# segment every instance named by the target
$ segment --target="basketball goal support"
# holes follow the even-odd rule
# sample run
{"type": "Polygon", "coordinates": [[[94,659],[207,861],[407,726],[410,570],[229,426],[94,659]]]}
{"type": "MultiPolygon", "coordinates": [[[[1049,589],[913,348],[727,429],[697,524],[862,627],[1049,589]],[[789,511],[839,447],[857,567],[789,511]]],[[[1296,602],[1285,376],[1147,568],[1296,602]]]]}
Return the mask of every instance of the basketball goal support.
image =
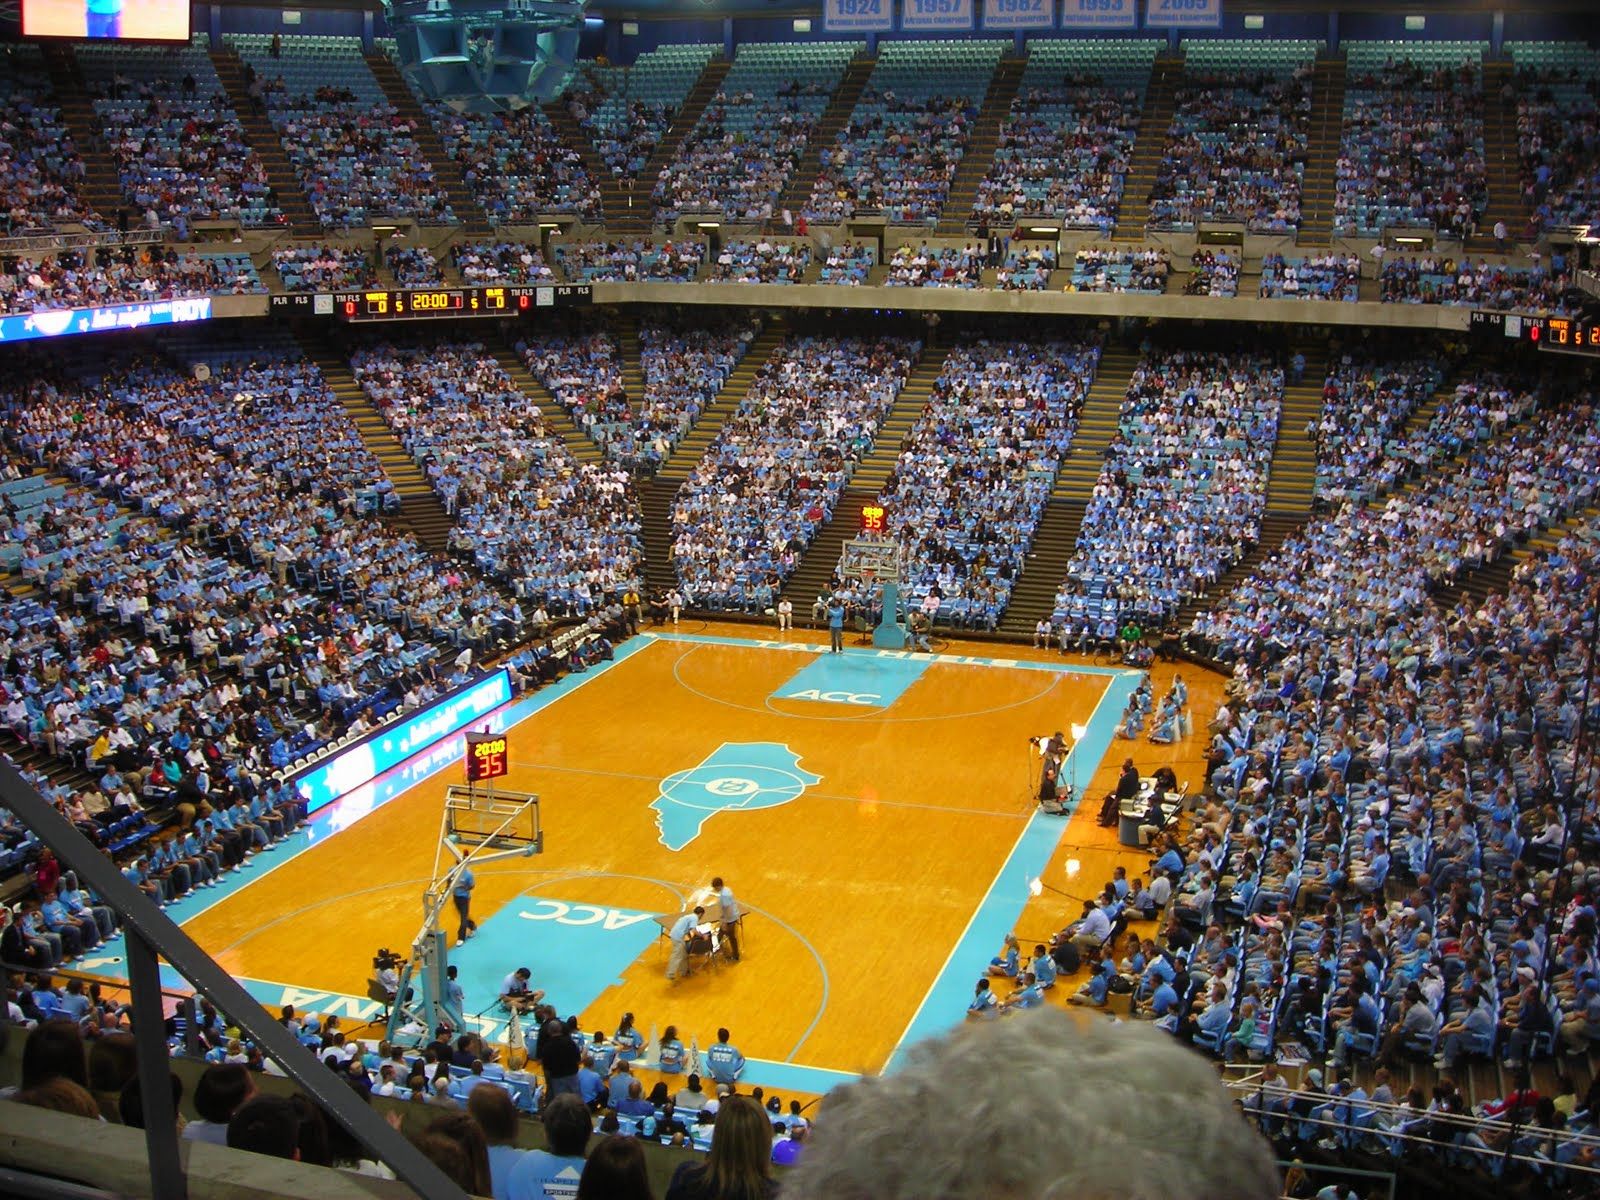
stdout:
{"type": "Polygon", "coordinates": [[[450,934],[440,921],[461,875],[468,867],[542,852],[542,838],[537,795],[478,787],[469,784],[448,786],[431,882],[423,895],[424,920],[399,978],[398,991],[387,1022],[386,1036],[392,1045],[422,1045],[441,1024],[461,1032],[468,1018],[450,1007],[446,988],[450,934]]]}
{"type": "Polygon", "coordinates": [[[902,577],[902,555],[900,545],[892,539],[862,536],[844,542],[841,559],[841,573],[844,578],[860,577],[867,586],[869,592],[874,583],[881,585],[881,617],[871,637],[874,647],[882,649],[905,649],[909,639],[905,622],[901,620],[900,584],[902,577]]]}

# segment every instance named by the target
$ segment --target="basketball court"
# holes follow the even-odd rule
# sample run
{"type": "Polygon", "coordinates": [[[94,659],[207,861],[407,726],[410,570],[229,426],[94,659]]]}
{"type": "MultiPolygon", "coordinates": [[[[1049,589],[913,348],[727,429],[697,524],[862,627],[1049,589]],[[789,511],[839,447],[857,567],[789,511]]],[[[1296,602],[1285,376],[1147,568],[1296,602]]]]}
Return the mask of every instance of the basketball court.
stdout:
{"type": "MultiPolygon", "coordinates": [[[[490,723],[508,734],[510,769],[503,787],[539,795],[544,852],[480,867],[473,905],[479,935],[452,953],[472,1014],[492,1039],[505,1033],[495,996],[506,973],[525,965],[559,1010],[609,1033],[626,1010],[644,1031],[672,1026],[704,1048],[724,1025],[752,1062],[745,1079],[787,1093],[821,1093],[850,1074],[883,1070],[899,1048],[961,1022],[975,980],[1010,930],[1036,941],[1067,922],[1119,861],[1140,872],[1145,856],[1122,850],[1093,817],[1126,755],[1146,772],[1165,762],[1198,783],[1200,749],[1116,739],[1117,722],[1141,672],[1012,647],[969,647],[971,653],[915,654],[853,645],[833,656],[820,633],[754,636],[748,626],[683,625],[682,632],[649,630],[618,647],[616,659],[497,710],[490,723]],[[665,978],[667,954],[657,917],[676,915],[714,875],[724,876],[746,911],[741,962],[713,961],[675,984],[665,978]],[[1083,727],[1066,772],[1087,800],[1072,818],[1042,814],[1035,801],[1039,763],[1030,738],[1083,727]],[[1055,890],[1029,894],[1037,876],[1055,890]]],[[[342,1014],[347,1028],[378,1014],[365,989],[379,947],[404,951],[418,934],[436,852],[446,786],[463,782],[460,734],[315,814],[310,825],[215,888],[184,899],[168,911],[266,1005],[342,1014]]],[[[1208,713],[1221,681],[1191,680],[1193,712],[1208,713]]],[[[119,942],[88,959],[88,969],[123,975],[119,942]]],[[[1158,697],[1172,677],[1168,666],[1152,681],[1158,697]]]]}

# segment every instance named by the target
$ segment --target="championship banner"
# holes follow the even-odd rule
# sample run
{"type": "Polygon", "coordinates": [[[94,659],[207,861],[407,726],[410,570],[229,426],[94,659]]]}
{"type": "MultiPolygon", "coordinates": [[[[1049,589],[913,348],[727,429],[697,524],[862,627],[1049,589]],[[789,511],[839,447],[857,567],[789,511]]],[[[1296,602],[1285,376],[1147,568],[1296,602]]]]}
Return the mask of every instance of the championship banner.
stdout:
{"type": "Polygon", "coordinates": [[[869,32],[890,32],[893,27],[893,0],[824,0],[824,29],[828,32],[864,33],[869,32]]]}
{"type": "Polygon", "coordinates": [[[1075,30],[1104,29],[1132,29],[1137,27],[1136,0],[1062,0],[1061,28],[1075,30]]]}
{"type": "Polygon", "coordinates": [[[971,31],[975,24],[974,0],[902,0],[900,30],[907,32],[940,31],[971,31]]]}
{"type": "MultiPolygon", "coordinates": [[[[984,0],[983,22],[985,30],[1005,31],[1024,29],[1051,29],[1054,25],[1054,0],[984,0]]],[[[1131,0],[1117,0],[1118,3],[1127,3],[1131,0]]]]}
{"type": "Polygon", "coordinates": [[[1220,28],[1220,0],[1147,0],[1145,23],[1147,27],[1220,28]]]}

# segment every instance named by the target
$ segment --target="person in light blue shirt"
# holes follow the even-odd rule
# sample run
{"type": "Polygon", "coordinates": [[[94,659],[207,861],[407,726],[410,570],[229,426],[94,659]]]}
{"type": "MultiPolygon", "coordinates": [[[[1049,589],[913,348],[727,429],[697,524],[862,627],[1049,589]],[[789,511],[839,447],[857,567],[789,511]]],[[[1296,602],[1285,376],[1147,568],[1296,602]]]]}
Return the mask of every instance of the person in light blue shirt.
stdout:
{"type": "Polygon", "coordinates": [[[836,597],[829,601],[827,612],[828,624],[830,635],[830,653],[842,653],[843,645],[843,628],[845,611],[842,602],[836,597]]]}
{"type": "Polygon", "coordinates": [[[704,917],[705,909],[699,905],[690,913],[683,914],[673,924],[669,933],[670,947],[669,961],[666,970],[666,977],[674,982],[690,973],[688,961],[688,944],[695,928],[704,917]]]}
{"type": "Polygon", "coordinates": [[[73,916],[57,892],[47,892],[42,899],[40,913],[47,929],[62,938],[67,958],[72,958],[99,944],[98,927],[95,922],[82,920],[73,916]]]}
{"type": "Polygon", "coordinates": [[[613,1037],[617,1061],[632,1062],[638,1058],[644,1047],[644,1039],[635,1026],[635,1019],[633,1012],[625,1012],[613,1037]]]}
{"type": "Polygon", "coordinates": [[[444,991],[444,1006],[456,1029],[462,1029],[465,1025],[464,1013],[465,1007],[464,990],[458,979],[458,967],[452,964],[447,967],[444,991]]]}
{"type": "Polygon", "coordinates": [[[452,886],[452,899],[459,917],[456,945],[460,946],[475,933],[477,925],[470,915],[471,898],[475,884],[475,878],[469,866],[462,866],[452,886]]]}
{"type": "Polygon", "coordinates": [[[729,1042],[730,1034],[728,1028],[719,1028],[717,1032],[717,1042],[707,1049],[705,1061],[707,1072],[714,1081],[720,1084],[731,1084],[737,1081],[745,1068],[746,1062],[744,1055],[729,1042]]]}
{"type": "Polygon", "coordinates": [[[1030,970],[1040,989],[1049,989],[1055,985],[1058,968],[1043,944],[1036,944],[1030,966],[1030,970]]]}
{"type": "Polygon", "coordinates": [[[661,1073],[673,1075],[682,1073],[684,1066],[684,1046],[678,1038],[676,1025],[669,1025],[663,1033],[658,1046],[658,1068],[661,1073]]]}
{"type": "Polygon", "coordinates": [[[595,1058],[592,1052],[586,1052],[583,1057],[578,1076],[579,1095],[587,1107],[593,1109],[604,1099],[608,1098],[608,1086],[604,1075],[598,1070],[595,1058]]]}
{"type": "Polygon", "coordinates": [[[607,1039],[603,1031],[595,1031],[586,1053],[593,1061],[594,1070],[603,1078],[609,1075],[617,1054],[616,1046],[607,1039]]]}
{"type": "Polygon", "coordinates": [[[628,1061],[617,1061],[607,1083],[607,1105],[615,1110],[627,1098],[629,1087],[634,1080],[628,1061]]]}
{"type": "Polygon", "coordinates": [[[1018,940],[1014,934],[1006,934],[1002,955],[992,958],[987,973],[992,977],[1016,978],[1020,970],[1020,950],[1018,940]]]}
{"type": "Polygon", "coordinates": [[[556,1198],[575,1197],[584,1166],[584,1152],[592,1132],[590,1113],[575,1094],[557,1095],[546,1107],[542,1115],[548,1149],[528,1151],[510,1170],[505,1189],[506,1200],[552,1200],[556,1198]]]}
{"type": "Polygon", "coordinates": [[[997,1003],[988,978],[984,977],[977,981],[973,999],[966,1009],[968,1019],[992,1017],[997,1011],[997,1003]]]}
{"type": "Polygon", "coordinates": [[[1043,1003],[1043,992],[1031,972],[1023,971],[1018,978],[1018,985],[1009,998],[1001,1004],[1001,1010],[1008,1011],[1017,1008],[1028,1008],[1035,1007],[1043,1003]]]}

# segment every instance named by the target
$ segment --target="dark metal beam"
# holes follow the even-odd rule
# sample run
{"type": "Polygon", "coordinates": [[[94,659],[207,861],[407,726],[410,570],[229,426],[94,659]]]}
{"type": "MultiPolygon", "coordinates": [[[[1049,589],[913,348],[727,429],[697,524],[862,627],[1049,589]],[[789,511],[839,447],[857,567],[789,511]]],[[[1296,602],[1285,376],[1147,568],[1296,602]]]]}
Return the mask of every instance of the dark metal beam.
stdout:
{"type": "Polygon", "coordinates": [[[143,937],[131,931],[126,934],[137,1065],[152,1195],[173,1200],[187,1200],[187,1182],[179,1151],[175,1106],[171,1090],[158,957],[143,937]]]}
{"type": "MultiPolygon", "coordinates": [[[[155,966],[152,958],[141,965],[141,949],[156,949],[187,981],[219,1007],[270,1058],[276,1061],[304,1092],[426,1200],[466,1200],[464,1191],[362,1100],[334,1072],[329,1071],[153,902],[121,874],[113,862],[35,791],[8,761],[0,759],[0,804],[8,808],[52,850],[65,867],[75,870],[80,881],[123,917],[136,989],[140,970],[155,966]]],[[[163,1036],[159,1064],[162,1089],[153,1093],[143,1079],[145,1052],[141,1049],[141,1088],[147,1105],[167,1090],[167,1055],[163,1036]]],[[[165,1032],[158,1008],[156,1029],[165,1032]]]]}

